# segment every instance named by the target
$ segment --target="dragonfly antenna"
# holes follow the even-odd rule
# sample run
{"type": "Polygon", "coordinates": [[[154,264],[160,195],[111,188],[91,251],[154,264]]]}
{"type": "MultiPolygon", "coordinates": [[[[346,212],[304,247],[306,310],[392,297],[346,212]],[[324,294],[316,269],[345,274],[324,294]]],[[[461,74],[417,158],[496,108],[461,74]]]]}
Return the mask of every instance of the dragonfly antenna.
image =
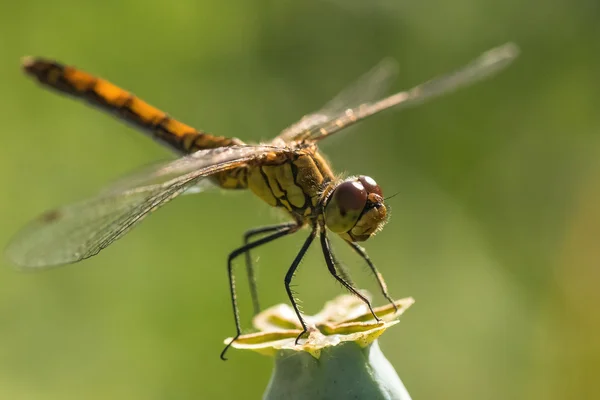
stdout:
{"type": "Polygon", "coordinates": [[[400,191],[399,191],[394,194],[385,198],[384,197],[384,201],[386,201],[398,195],[399,193],[400,195],[400,191]]]}

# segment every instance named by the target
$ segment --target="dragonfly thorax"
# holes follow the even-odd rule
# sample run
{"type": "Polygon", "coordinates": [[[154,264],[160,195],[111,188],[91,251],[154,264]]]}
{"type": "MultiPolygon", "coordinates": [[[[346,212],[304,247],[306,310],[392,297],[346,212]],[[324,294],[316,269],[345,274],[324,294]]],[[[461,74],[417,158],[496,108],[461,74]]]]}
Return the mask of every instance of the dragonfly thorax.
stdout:
{"type": "Polygon", "coordinates": [[[325,225],[332,231],[338,234],[343,238],[353,242],[366,240],[382,228],[386,221],[387,210],[385,205],[381,188],[372,178],[366,176],[350,177],[338,184],[331,192],[325,201],[324,212],[325,225]]]}

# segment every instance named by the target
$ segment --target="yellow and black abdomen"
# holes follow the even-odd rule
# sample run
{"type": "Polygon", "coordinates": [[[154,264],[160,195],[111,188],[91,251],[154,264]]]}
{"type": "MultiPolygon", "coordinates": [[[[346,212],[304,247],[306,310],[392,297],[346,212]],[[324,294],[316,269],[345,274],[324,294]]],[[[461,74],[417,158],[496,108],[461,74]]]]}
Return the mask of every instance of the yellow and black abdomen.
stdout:
{"type": "Polygon", "coordinates": [[[70,66],[65,66],[54,61],[35,58],[24,58],[23,63],[23,68],[26,73],[34,77],[45,86],[74,97],[83,99],[92,105],[109,112],[121,119],[148,133],[158,141],[181,153],[189,153],[199,150],[233,145],[243,143],[237,139],[211,135],[197,130],[179,121],[170,117],[164,112],[150,105],[134,95],[107,81],[70,66]]]}

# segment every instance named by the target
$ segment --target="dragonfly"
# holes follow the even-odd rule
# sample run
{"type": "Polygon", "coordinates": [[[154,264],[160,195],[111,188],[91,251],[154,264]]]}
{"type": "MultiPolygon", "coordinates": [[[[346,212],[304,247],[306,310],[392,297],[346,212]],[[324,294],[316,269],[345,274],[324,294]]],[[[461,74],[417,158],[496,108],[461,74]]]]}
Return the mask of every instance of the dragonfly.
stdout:
{"type": "Polygon", "coordinates": [[[294,274],[306,252],[317,237],[329,272],[341,285],[364,302],[375,319],[379,320],[368,298],[356,288],[348,272],[331,251],[330,233],[338,235],[370,268],[384,297],[393,304],[383,277],[360,244],[378,233],[387,221],[388,213],[382,189],[373,178],[365,175],[342,177],[335,174],[317,146],[319,142],[368,117],[389,109],[399,109],[418,104],[488,77],[510,64],[518,55],[518,47],[511,42],[487,51],[459,69],[403,91],[381,98],[381,93],[396,76],[395,62],[384,60],[338,95],[318,111],[309,114],[285,129],[270,142],[248,144],[239,139],[213,135],[184,124],[120,87],[77,68],[48,59],[27,57],[22,62],[23,71],[45,87],[84,101],[138,128],[155,140],[173,150],[180,157],[171,161],[158,163],[119,180],[89,199],[45,212],[16,234],[6,249],[8,257],[21,269],[36,270],[79,262],[95,255],[122,237],[151,213],[184,193],[198,193],[211,186],[232,190],[248,189],[270,206],[281,210],[290,217],[288,222],[251,229],[243,235],[243,244],[231,252],[227,259],[227,270],[236,334],[220,354],[223,361],[229,347],[242,334],[234,272],[234,261],[244,254],[254,312],[258,313],[260,308],[253,264],[250,253],[253,249],[308,228],[308,235],[285,275],[285,290],[304,331],[296,339],[296,345],[309,330],[291,288],[294,274]]]}

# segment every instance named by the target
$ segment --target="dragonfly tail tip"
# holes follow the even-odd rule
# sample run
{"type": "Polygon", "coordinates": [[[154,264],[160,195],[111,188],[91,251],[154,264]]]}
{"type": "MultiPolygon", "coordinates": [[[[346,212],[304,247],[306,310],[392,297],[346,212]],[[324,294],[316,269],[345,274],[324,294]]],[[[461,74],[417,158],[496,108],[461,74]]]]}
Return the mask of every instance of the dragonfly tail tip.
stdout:
{"type": "Polygon", "coordinates": [[[25,56],[20,59],[21,66],[24,70],[28,70],[32,68],[35,64],[36,62],[36,58],[32,56],[25,56]]]}

